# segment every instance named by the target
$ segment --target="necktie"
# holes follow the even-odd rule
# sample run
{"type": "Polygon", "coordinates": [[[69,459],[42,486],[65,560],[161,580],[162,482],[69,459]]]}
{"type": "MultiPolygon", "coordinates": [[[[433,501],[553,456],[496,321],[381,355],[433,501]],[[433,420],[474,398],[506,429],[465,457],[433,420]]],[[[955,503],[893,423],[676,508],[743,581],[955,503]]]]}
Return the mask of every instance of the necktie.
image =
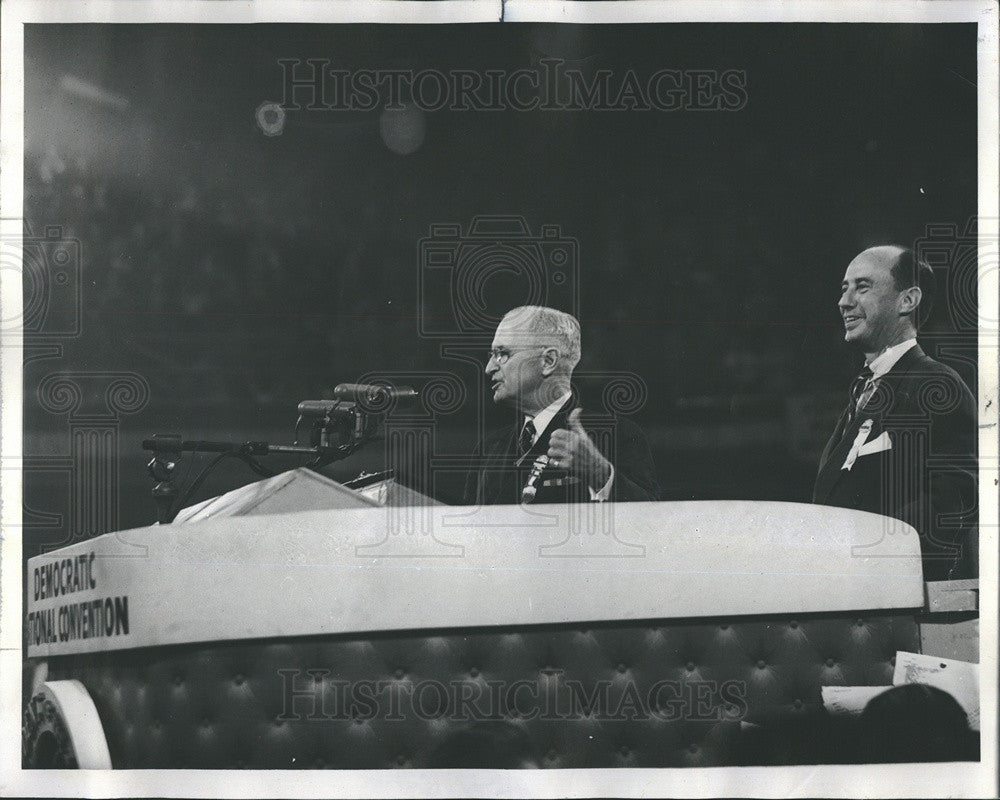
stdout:
{"type": "Polygon", "coordinates": [[[869,381],[874,376],[872,371],[867,365],[858,376],[854,380],[850,389],[850,401],[848,409],[848,415],[845,429],[851,425],[855,419],[859,410],[860,402],[862,399],[869,381]]]}
{"type": "Polygon", "coordinates": [[[518,456],[523,457],[532,447],[535,434],[535,427],[532,420],[527,420],[520,434],[518,444],[518,456]]]}

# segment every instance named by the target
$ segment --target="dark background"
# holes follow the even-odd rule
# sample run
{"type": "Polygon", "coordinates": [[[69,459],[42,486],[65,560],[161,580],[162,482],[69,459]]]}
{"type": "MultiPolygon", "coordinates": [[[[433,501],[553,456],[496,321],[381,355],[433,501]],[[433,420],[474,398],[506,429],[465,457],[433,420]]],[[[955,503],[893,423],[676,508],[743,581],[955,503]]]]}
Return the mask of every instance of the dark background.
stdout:
{"type": "MultiPolygon", "coordinates": [[[[80,241],[80,335],[28,338],[25,349],[25,557],[70,540],[73,496],[72,415],[42,408],[37,388],[51,373],[137,372],[150,385],[149,404],[115,422],[115,440],[93,466],[114,486],[114,506],[100,522],[127,529],[155,519],[140,441],[158,431],[190,437],[291,443],[298,401],[329,396],[334,385],[374,371],[420,383],[442,370],[455,373],[466,386],[467,401],[437,419],[436,453],[469,453],[477,437],[482,368],[441,355],[441,341],[419,335],[420,242],[437,222],[468,225],[477,214],[520,214],[535,235],[547,224],[578,243],[580,305],[586,374],[636,373],[646,385],[647,401],[634,415],[651,440],[665,499],[743,498],[808,501],[818,456],[862,359],[843,344],[837,302],[842,271],[858,251],[875,243],[913,244],[931,223],[964,227],[976,211],[976,34],[974,25],[721,24],[588,27],[508,24],[471,26],[119,25],[26,26],[25,213],[30,234],[80,241]],[[424,140],[414,153],[400,155],[380,128],[380,112],[291,111],[281,136],[264,137],[253,116],[262,101],[282,101],[281,59],[325,58],[336,68],[534,69],[548,55],[585,71],[601,68],[647,76],[660,69],[739,69],[747,75],[747,105],[737,111],[441,111],[423,114],[424,140]],[[75,79],[116,97],[111,101],[82,96],[75,79]]],[[[939,270],[943,291],[923,346],[957,368],[975,391],[975,332],[953,318],[954,267],[939,270]],[[940,343],[972,347],[973,362],[943,353],[940,343]]],[[[194,499],[210,496],[257,478],[237,463],[219,470],[194,499]]],[[[327,472],[342,480],[385,463],[378,443],[327,472]]],[[[523,289],[516,277],[500,277],[485,290],[490,302],[501,305],[523,289]]],[[[452,500],[459,475],[441,472],[434,492],[452,500]]],[[[487,427],[504,421],[486,402],[487,427]]]]}

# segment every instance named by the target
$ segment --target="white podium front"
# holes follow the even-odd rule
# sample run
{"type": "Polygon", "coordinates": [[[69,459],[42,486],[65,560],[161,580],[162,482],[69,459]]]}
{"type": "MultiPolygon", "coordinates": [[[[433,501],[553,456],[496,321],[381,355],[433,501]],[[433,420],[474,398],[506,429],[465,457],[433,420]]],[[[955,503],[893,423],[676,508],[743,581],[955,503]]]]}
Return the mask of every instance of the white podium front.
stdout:
{"type": "Polygon", "coordinates": [[[104,535],[28,561],[27,654],[31,658],[185,643],[428,628],[553,624],[587,621],[828,612],[855,609],[917,608],[924,602],[917,532],[901,522],[861,512],[791,503],[715,501],[623,504],[601,510],[599,525],[588,514],[592,506],[464,507],[433,506],[422,510],[430,524],[419,532],[405,526],[398,509],[373,507],[225,518],[137,529],[104,535]]]}

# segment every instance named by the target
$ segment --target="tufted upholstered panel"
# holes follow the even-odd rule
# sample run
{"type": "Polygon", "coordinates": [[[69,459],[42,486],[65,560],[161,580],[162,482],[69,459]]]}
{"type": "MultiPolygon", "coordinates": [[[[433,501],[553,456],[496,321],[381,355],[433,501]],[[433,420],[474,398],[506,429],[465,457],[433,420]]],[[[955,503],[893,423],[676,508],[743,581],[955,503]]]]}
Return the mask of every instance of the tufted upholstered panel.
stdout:
{"type": "Polygon", "coordinates": [[[50,679],[78,677],[88,689],[101,716],[115,768],[388,768],[428,766],[441,743],[476,716],[510,720],[523,729],[535,761],[542,767],[668,767],[721,765],[734,762],[742,722],[765,723],[804,716],[821,707],[821,685],[890,685],[895,651],[919,649],[918,630],[912,614],[879,611],[785,617],[681,620],[388,633],[197,644],[60,657],[49,660],[50,679]]]}

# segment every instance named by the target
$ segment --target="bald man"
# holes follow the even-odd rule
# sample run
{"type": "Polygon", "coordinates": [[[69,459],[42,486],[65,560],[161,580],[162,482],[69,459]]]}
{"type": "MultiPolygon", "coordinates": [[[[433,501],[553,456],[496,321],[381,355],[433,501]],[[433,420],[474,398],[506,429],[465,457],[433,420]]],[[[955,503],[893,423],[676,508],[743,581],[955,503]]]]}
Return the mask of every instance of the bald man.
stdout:
{"type": "Polygon", "coordinates": [[[935,278],[929,266],[918,261],[911,250],[896,246],[878,246],[864,251],[849,264],[843,278],[839,307],[847,343],[864,353],[865,367],[850,388],[847,405],[821,457],[813,494],[814,503],[862,510],[898,518],[914,526],[920,535],[925,580],[940,580],[973,576],[975,569],[974,539],[976,499],[976,404],[969,389],[953,369],[928,357],[917,343],[917,329],[931,311],[935,278]]]}
{"type": "Polygon", "coordinates": [[[463,502],[468,505],[497,504],[658,500],[659,489],[649,446],[641,430],[625,418],[586,419],[577,403],[572,386],[572,373],[581,356],[580,324],[573,316],[549,307],[525,306],[508,311],[497,327],[485,369],[495,403],[511,408],[515,415],[514,423],[486,437],[477,450],[486,462],[482,469],[469,473],[463,502]],[[585,429],[587,424],[598,424],[598,428],[585,429]]]}

